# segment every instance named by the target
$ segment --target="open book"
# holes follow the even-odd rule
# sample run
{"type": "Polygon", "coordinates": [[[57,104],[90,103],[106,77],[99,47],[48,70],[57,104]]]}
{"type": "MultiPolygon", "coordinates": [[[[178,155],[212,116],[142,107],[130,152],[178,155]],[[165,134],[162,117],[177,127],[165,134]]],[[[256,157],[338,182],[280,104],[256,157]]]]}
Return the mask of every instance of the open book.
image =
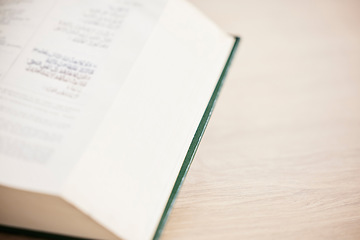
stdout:
{"type": "Polygon", "coordinates": [[[150,239],[159,235],[177,191],[193,157],[209,116],[228,65],[238,40],[224,33],[188,3],[181,0],[0,0],[0,225],[73,236],[100,239],[150,239]]]}

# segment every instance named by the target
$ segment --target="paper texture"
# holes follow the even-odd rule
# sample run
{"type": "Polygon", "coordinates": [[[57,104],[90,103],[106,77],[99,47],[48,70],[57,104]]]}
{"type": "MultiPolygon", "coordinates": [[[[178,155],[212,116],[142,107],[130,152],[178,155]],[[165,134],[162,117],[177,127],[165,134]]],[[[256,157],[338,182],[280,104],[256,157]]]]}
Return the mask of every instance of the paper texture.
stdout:
{"type": "Polygon", "coordinates": [[[109,110],[89,147],[68,179],[64,192],[65,198],[124,239],[149,239],[153,237],[191,142],[230,53],[234,42],[234,38],[221,31],[187,2],[176,0],[170,0],[156,27],[118,96],[109,110]]]}
{"type": "Polygon", "coordinates": [[[0,184],[47,192],[56,192],[72,167],[80,157],[126,78],[156,23],[167,0],[148,1],[144,0],[63,0],[59,1],[41,0],[0,0],[0,7],[0,131],[0,184]],[[32,177],[34,172],[38,174],[36,178],[32,177]]]}

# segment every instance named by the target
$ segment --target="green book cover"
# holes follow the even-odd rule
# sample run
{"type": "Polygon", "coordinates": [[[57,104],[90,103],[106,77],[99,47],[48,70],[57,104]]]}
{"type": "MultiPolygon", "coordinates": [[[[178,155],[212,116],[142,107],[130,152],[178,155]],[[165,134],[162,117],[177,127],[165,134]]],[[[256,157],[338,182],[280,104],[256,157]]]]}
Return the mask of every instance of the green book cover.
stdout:
{"type": "Polygon", "coordinates": [[[170,213],[176,197],[184,180],[189,169],[196,152],[206,128],[209,121],[216,102],[230,66],[240,41],[240,37],[235,37],[235,41],[227,61],[222,72],[212,95],[193,138],[190,146],[183,163],[175,183],[162,216],[160,222],[156,231],[153,239],[159,239],[168,217],[170,213]]]}

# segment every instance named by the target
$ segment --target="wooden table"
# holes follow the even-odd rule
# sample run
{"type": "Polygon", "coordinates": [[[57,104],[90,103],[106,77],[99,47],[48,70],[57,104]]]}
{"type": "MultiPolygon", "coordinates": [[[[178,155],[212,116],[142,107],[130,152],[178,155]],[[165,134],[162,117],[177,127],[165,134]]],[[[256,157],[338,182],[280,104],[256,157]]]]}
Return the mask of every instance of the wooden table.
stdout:
{"type": "MultiPolygon", "coordinates": [[[[201,145],[163,233],[162,239],[253,239],[257,240],[272,239],[360,239],[360,1],[356,0],[286,0],[263,1],[239,0],[192,0],[196,5],[227,31],[242,36],[243,40],[201,145]]],[[[9,235],[0,234],[1,238],[10,239],[9,235]]],[[[26,238],[13,237],[12,239],[21,240],[26,238]]]]}
{"type": "Polygon", "coordinates": [[[360,239],[360,0],[301,0],[287,1],[283,0],[267,1],[235,0],[192,0],[195,4],[223,28],[230,32],[244,37],[203,140],[164,231],[162,239],[249,239],[253,240],[276,239],[360,239]]]}

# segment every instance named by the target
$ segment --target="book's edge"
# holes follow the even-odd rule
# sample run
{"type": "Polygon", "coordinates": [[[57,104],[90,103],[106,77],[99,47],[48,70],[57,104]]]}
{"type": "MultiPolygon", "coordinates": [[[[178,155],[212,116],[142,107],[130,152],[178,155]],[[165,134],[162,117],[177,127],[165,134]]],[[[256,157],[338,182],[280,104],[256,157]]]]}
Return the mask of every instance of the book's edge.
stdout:
{"type": "Polygon", "coordinates": [[[176,198],[183,183],[194,157],[201,140],[213,111],[222,86],[225,80],[226,76],[231,64],[240,41],[240,37],[235,36],[234,44],[221,74],[211,97],[203,115],[198,126],[184,160],[177,177],[173,188],[170,194],[169,198],[162,215],[157,228],[153,237],[153,239],[159,239],[170,213],[176,198]]]}
{"type": "Polygon", "coordinates": [[[0,234],[4,233],[13,235],[17,237],[30,237],[38,239],[38,238],[42,239],[63,240],[89,240],[86,238],[74,237],[72,236],[64,235],[53,233],[37,230],[27,229],[23,228],[19,228],[11,226],[4,225],[0,225],[0,234]]]}
{"type": "Polygon", "coordinates": [[[71,203],[59,196],[28,191],[0,185],[0,239],[5,238],[2,233],[10,233],[14,235],[19,235],[49,239],[65,239],[69,240],[94,238],[95,239],[103,238],[110,239],[120,239],[115,234],[84,212],[72,205],[71,203]],[[55,215],[56,222],[52,221],[55,215]],[[12,204],[15,200],[16,204],[12,204]]]}

